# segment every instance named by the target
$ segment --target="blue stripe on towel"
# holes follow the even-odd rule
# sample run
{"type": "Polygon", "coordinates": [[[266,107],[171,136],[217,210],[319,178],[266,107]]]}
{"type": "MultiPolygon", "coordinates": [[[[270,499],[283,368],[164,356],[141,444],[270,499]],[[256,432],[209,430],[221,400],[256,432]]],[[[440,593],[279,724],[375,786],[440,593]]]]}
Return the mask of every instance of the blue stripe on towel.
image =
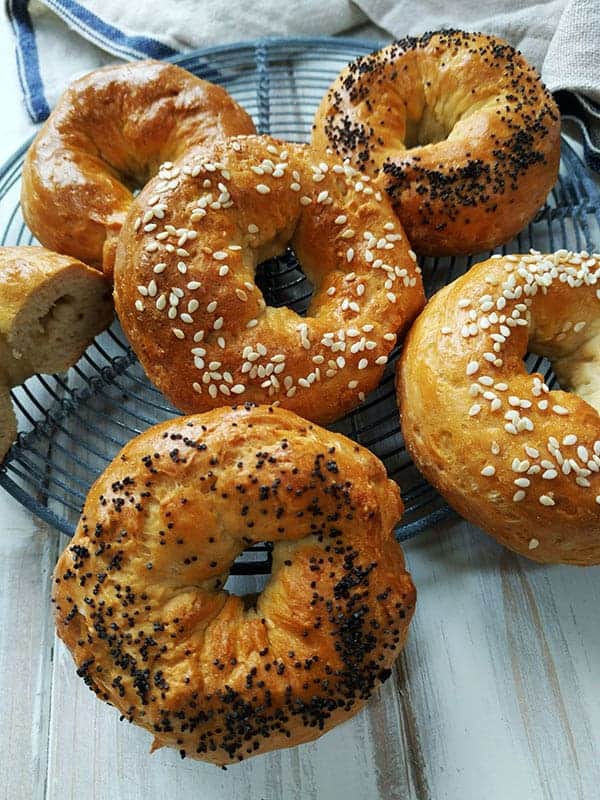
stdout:
{"type": "Polygon", "coordinates": [[[28,112],[33,122],[41,122],[49,116],[49,107],[44,92],[43,82],[41,77],[39,60],[34,30],[28,8],[28,0],[7,0],[6,5],[7,13],[16,38],[16,53],[19,78],[22,88],[28,112]]]}
{"type": "Polygon", "coordinates": [[[129,36],[119,29],[108,23],[86,8],[73,0],[43,0],[44,4],[52,10],[71,26],[77,30],[89,40],[105,50],[125,59],[148,58],[164,59],[178,54],[178,51],[157,40],[142,36],[129,36]]]}

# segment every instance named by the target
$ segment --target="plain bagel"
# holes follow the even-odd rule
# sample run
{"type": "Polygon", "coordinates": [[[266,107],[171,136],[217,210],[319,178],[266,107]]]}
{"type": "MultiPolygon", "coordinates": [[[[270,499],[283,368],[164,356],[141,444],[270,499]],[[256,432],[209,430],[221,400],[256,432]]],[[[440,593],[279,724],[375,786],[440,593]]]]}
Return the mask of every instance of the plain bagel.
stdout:
{"type": "Polygon", "coordinates": [[[398,394],[404,438],[416,465],[456,510],[510,548],[537,561],[588,565],[600,562],[600,256],[562,251],[549,255],[538,254],[498,256],[479,264],[434,296],[408,335],[398,375],[398,394]],[[528,374],[522,359],[529,350],[550,359],[562,389],[550,391],[540,374],[528,374]]]}
{"type": "Polygon", "coordinates": [[[510,239],[532,219],[556,180],[559,162],[560,122],[558,108],[536,72],[517,51],[501,39],[480,34],[449,30],[404,39],[348,64],[323,98],[315,118],[312,142],[321,148],[331,148],[338,157],[349,158],[355,167],[375,178],[377,174],[391,197],[399,217],[416,252],[425,255],[473,253],[488,250],[510,239]]]}
{"type": "Polygon", "coordinates": [[[98,697],[114,705],[125,718],[146,728],[155,736],[153,748],[170,745],[185,755],[221,765],[314,739],[360,710],[377,686],[386,680],[406,638],[415,603],[415,591],[392,529],[403,511],[399,490],[375,455],[338,434],[323,430],[285,410],[251,405],[172,420],[150,429],[128,443],[90,490],[75,537],[59,559],[54,575],[53,596],[58,633],[70,650],[81,676],[98,697]],[[274,543],[272,575],[259,596],[241,597],[223,590],[233,559],[249,545],[266,539],[274,543]]]}
{"type": "Polygon", "coordinates": [[[221,139],[230,135],[255,132],[252,120],[222,88],[196,77],[176,65],[154,61],[141,61],[98,69],[73,82],[65,92],[30,147],[24,163],[21,202],[24,217],[31,231],[43,245],[59,252],[69,254],[111,275],[117,238],[133,197],[132,190],[142,187],[164,162],[178,158],[188,147],[221,139]]]}
{"type": "Polygon", "coordinates": [[[0,461],[16,435],[16,426],[8,389],[18,385],[36,373],[51,373],[65,371],[77,361],[94,337],[110,324],[114,314],[109,282],[99,272],[73,258],[57,254],[40,247],[15,246],[0,248],[0,461]]]}

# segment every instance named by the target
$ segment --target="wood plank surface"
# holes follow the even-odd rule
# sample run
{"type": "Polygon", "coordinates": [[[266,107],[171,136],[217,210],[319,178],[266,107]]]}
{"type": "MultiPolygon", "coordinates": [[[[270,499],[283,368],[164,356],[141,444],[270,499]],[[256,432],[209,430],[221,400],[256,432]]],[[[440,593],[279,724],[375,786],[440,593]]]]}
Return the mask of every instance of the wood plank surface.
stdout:
{"type": "Polygon", "coordinates": [[[76,675],[69,653],[53,638],[49,602],[49,575],[59,547],[57,535],[2,495],[5,525],[0,547],[0,714],[8,731],[0,757],[0,772],[7,777],[0,788],[0,797],[12,800],[80,800],[150,800],[177,797],[199,800],[361,800],[368,798],[387,800],[591,800],[598,797],[600,781],[600,695],[599,690],[600,637],[596,611],[600,605],[600,568],[539,567],[507,552],[471,526],[459,521],[444,525],[406,545],[407,559],[419,591],[417,611],[407,646],[393,675],[364,711],[317,742],[252,760],[224,771],[165,750],[149,755],[150,734],[118,719],[117,711],[99,702],[76,675]]]}
{"type": "Polygon", "coordinates": [[[44,797],[47,766],[49,710],[54,629],[50,616],[48,599],[51,573],[58,554],[58,537],[44,524],[38,521],[0,490],[0,517],[2,521],[0,537],[0,720],[1,730],[0,765],[0,796],[10,800],[25,800],[44,797]]]}

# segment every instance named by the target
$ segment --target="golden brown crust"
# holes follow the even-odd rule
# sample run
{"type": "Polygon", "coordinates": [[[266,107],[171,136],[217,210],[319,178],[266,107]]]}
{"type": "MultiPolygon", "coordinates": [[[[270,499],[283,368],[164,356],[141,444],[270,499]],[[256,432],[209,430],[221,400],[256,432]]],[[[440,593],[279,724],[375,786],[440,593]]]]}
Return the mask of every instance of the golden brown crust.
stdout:
{"type": "Polygon", "coordinates": [[[323,99],[315,118],[312,142],[321,148],[330,147],[338,156],[350,158],[354,166],[378,178],[393,199],[395,209],[415,250],[424,256],[481,252],[509,240],[531,220],[557,178],[560,143],[560,121],[557,105],[525,58],[500,38],[451,30],[406,38],[372,54],[358,58],[341,73],[323,99]]]}
{"type": "Polygon", "coordinates": [[[110,324],[114,313],[109,283],[99,272],[72,258],[57,254],[40,247],[15,246],[11,247],[0,247],[0,461],[16,435],[16,425],[9,394],[9,388],[20,384],[35,373],[62,372],[74,364],[94,337],[110,324]]]}
{"type": "Polygon", "coordinates": [[[41,247],[14,246],[0,248],[0,380],[10,386],[18,385],[37,372],[47,373],[64,371],[74,364],[94,337],[110,324],[114,313],[109,283],[100,273],[75,259],[52,252],[41,247]]]}
{"type": "Polygon", "coordinates": [[[415,591],[392,530],[402,511],[399,491],[375,456],[338,434],[323,430],[282,409],[251,406],[217,410],[157,425],[130,442],[91,488],[75,537],[55,566],[53,598],[58,632],[73,654],[79,673],[98,696],[116,706],[126,718],[153,732],[156,746],[172,745],[188,756],[222,764],[314,739],[359,710],[378,684],[387,678],[405,639],[415,603],[415,591]],[[247,601],[222,589],[232,561],[247,545],[264,540],[274,541],[272,577],[256,599],[247,601]]]}
{"type": "Polygon", "coordinates": [[[600,256],[561,251],[557,254],[497,257],[479,264],[434,296],[408,335],[398,375],[398,394],[404,438],[416,465],[456,510],[510,548],[537,561],[585,565],[600,563],[600,272],[600,256]],[[550,358],[562,387],[574,391],[549,391],[539,374],[528,375],[522,360],[528,350],[550,358]]]}
{"type": "Polygon", "coordinates": [[[132,189],[141,187],[163,162],[176,159],[190,146],[211,142],[234,134],[255,132],[252,120],[222,88],[200,79],[177,66],[155,61],[142,61],[102,68],[77,80],[66,90],[32,144],[24,162],[21,204],[26,222],[39,241],[49,248],[72,255],[95,267],[102,267],[107,274],[112,273],[116,240],[132,199],[132,189]]]}
{"type": "Polygon", "coordinates": [[[11,401],[9,389],[4,385],[0,383],[0,462],[17,436],[16,420],[11,401]]]}
{"type": "Polygon", "coordinates": [[[136,198],[120,238],[115,271],[115,302],[123,328],[151,380],[184,412],[200,411],[221,405],[227,398],[279,404],[318,422],[334,420],[358,404],[379,381],[398,334],[410,323],[425,301],[419,268],[390,205],[360,174],[325,157],[315,164],[309,148],[264,137],[238,137],[210,148],[190,151],[172,167],[163,168],[136,198]],[[290,239],[315,289],[306,318],[287,308],[267,307],[254,279],[256,263],[283,251],[290,239]]]}

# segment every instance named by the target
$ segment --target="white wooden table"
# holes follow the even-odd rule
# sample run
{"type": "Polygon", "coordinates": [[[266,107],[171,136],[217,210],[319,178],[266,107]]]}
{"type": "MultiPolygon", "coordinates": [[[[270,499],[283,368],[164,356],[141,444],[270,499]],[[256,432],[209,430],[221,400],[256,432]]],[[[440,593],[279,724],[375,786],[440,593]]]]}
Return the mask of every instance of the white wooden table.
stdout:
{"type": "MultiPolygon", "coordinates": [[[[600,568],[541,567],[511,554],[463,521],[444,524],[406,545],[405,551],[420,596],[408,643],[392,677],[360,715],[317,742],[250,761],[225,771],[163,750],[149,756],[150,735],[119,720],[116,711],[98,702],[76,675],[69,655],[54,635],[49,599],[49,581],[56,557],[66,541],[0,490],[0,796],[8,800],[164,800],[177,797],[198,800],[445,800],[595,800],[600,797],[600,568]]],[[[5,160],[31,130],[21,105],[9,31],[3,19],[0,28],[0,59],[3,120],[0,129],[0,159],[5,160]]]]}

